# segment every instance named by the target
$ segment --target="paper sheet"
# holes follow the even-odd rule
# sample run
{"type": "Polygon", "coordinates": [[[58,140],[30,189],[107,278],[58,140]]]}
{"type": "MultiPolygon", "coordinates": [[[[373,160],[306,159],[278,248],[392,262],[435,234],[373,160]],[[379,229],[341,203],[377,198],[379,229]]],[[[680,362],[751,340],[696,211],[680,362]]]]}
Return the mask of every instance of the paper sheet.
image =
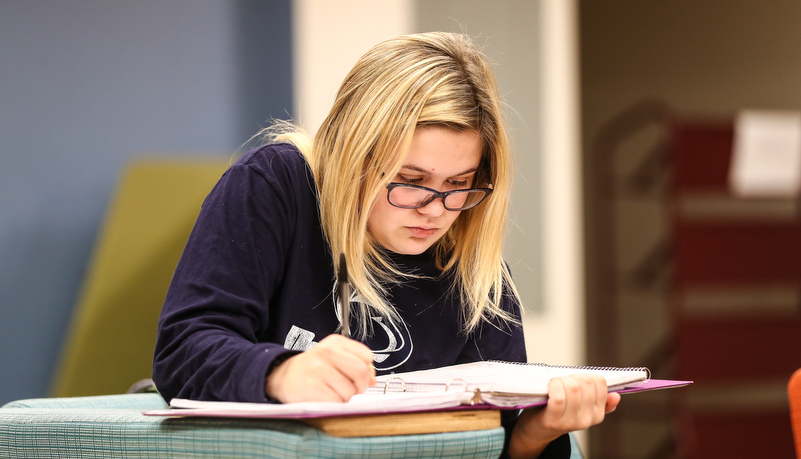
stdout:
{"type": "Polygon", "coordinates": [[[790,197],[798,195],[801,190],[801,112],[746,110],[739,114],[735,123],[735,134],[730,175],[730,185],[733,193],[745,197],[790,197]]]}

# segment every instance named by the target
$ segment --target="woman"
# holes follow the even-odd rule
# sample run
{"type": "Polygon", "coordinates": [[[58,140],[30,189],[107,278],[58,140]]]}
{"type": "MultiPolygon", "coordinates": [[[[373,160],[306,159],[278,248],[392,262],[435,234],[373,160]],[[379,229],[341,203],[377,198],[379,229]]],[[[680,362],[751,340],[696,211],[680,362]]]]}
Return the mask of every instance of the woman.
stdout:
{"type": "MultiPolygon", "coordinates": [[[[154,379],[163,396],[213,400],[256,401],[345,401],[374,383],[376,373],[401,372],[480,360],[526,361],[517,292],[501,256],[504,226],[510,191],[511,153],[502,120],[496,81],[485,59],[466,36],[436,33],[395,38],[380,44],[361,58],[343,82],[332,109],[313,141],[286,123],[270,131],[272,143],[245,154],[227,171],[205,201],[169,289],[160,321],[154,363],[154,379]],[[335,292],[339,254],[344,254],[353,292],[348,301],[354,340],[339,335],[342,300],[335,292]]],[[[505,418],[509,455],[530,456],[570,453],[566,433],[596,424],[618,404],[619,395],[608,395],[603,379],[581,376],[551,381],[548,406],[505,418]]]]}

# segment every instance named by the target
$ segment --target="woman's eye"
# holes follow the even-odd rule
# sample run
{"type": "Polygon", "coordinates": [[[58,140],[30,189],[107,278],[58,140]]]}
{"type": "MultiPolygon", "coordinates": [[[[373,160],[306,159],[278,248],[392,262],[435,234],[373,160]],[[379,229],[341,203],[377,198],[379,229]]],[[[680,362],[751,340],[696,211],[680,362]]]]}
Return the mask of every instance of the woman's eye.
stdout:
{"type": "Polygon", "coordinates": [[[466,188],[470,185],[469,184],[467,180],[449,180],[448,182],[452,187],[457,188],[466,188]]]}
{"type": "Polygon", "coordinates": [[[408,177],[400,175],[397,176],[397,181],[408,184],[417,184],[421,183],[423,179],[420,177],[408,177]]]}

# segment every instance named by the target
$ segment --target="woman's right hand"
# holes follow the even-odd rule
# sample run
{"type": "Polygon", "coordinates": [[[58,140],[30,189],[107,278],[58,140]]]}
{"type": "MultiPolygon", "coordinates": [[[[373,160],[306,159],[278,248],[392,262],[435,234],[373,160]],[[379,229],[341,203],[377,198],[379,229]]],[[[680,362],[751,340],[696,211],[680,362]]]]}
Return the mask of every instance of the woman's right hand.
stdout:
{"type": "Polygon", "coordinates": [[[353,395],[364,392],[369,386],[375,385],[376,381],[375,369],[373,365],[373,354],[368,347],[359,342],[340,335],[329,335],[312,348],[289,358],[274,368],[268,376],[265,389],[268,396],[283,403],[311,401],[328,401],[341,402],[348,401],[353,395]]]}

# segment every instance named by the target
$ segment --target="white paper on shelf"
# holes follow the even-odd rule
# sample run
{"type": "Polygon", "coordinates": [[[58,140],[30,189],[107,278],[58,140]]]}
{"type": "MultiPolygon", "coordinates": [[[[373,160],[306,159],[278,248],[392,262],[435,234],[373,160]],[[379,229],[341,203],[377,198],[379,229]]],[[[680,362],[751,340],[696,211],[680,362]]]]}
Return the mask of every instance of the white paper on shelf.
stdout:
{"type": "Polygon", "coordinates": [[[798,195],[801,190],[801,112],[785,111],[745,110],[738,114],[735,123],[733,153],[730,172],[730,185],[733,193],[745,197],[790,197],[798,195]]]}

